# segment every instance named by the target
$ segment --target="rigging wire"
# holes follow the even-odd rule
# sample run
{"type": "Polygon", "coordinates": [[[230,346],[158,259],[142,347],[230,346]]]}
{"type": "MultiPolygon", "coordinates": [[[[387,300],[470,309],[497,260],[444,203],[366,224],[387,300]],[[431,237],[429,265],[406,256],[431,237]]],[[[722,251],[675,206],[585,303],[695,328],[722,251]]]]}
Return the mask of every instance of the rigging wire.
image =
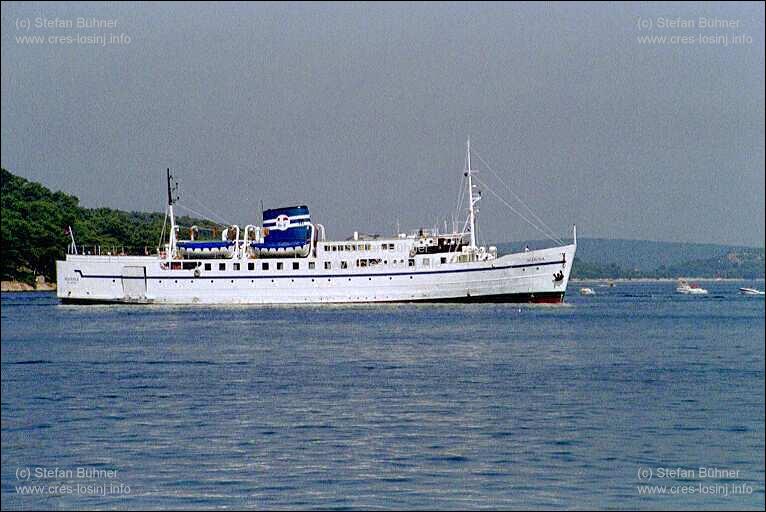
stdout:
{"type": "Polygon", "coordinates": [[[456,212],[456,217],[460,217],[463,202],[465,193],[465,183],[466,179],[465,175],[463,175],[459,189],[459,191],[456,212]]]}
{"type": "MultiPolygon", "coordinates": [[[[538,222],[547,230],[546,236],[552,240],[560,244],[565,243],[555,235],[555,231],[546,224],[512,189],[492,168],[481,156],[479,153],[474,150],[473,152],[486,167],[506,188],[514,197],[529,213],[538,222]]],[[[540,232],[542,228],[535,226],[540,232]]]]}
{"type": "Polygon", "coordinates": [[[478,178],[479,177],[474,176],[475,180],[482,185],[492,194],[512,211],[515,213],[534,228],[540,232],[548,238],[558,244],[562,244],[562,241],[557,239],[546,232],[536,224],[525,216],[499,195],[491,189],[488,185],[478,178]]]}
{"type": "Polygon", "coordinates": [[[198,199],[193,196],[189,194],[185,194],[185,196],[191,199],[201,208],[207,211],[210,216],[217,218],[217,220],[209,218],[206,220],[212,220],[219,224],[224,225],[229,225],[233,224],[229,222],[210,208],[208,207],[198,199]]]}
{"type": "Polygon", "coordinates": [[[168,217],[168,209],[166,208],[165,212],[165,216],[162,227],[160,239],[157,247],[161,247],[164,239],[164,235],[168,217]]]}
{"type": "Polygon", "coordinates": [[[203,219],[210,221],[217,225],[226,226],[231,225],[230,223],[224,222],[223,223],[218,220],[213,219],[200,212],[197,211],[187,206],[180,203],[174,203],[178,206],[198,216],[203,219]]]}

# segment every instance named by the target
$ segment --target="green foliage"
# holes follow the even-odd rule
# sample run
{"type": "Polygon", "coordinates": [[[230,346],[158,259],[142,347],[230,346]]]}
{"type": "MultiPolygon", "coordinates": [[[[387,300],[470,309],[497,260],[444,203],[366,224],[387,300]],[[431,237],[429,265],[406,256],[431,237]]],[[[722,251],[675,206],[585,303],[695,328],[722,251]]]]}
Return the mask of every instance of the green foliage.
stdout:
{"type": "MultiPolygon", "coordinates": [[[[2,210],[0,220],[2,235],[2,280],[17,280],[32,283],[35,275],[43,275],[49,280],[55,279],[55,260],[64,258],[70,240],[66,232],[67,226],[72,226],[78,246],[92,251],[94,246],[101,246],[103,252],[112,251],[141,254],[145,251],[153,253],[160,240],[165,214],[161,213],[128,212],[106,208],[90,209],[80,207],[78,198],[61,192],[53,192],[37,183],[31,182],[2,169],[0,194],[2,210]]],[[[177,224],[188,226],[195,225],[209,227],[213,225],[209,222],[188,217],[177,217],[177,224]]]]}
{"type": "Polygon", "coordinates": [[[585,279],[608,278],[618,278],[622,277],[622,271],[618,265],[612,263],[612,264],[605,266],[600,265],[589,262],[581,261],[579,258],[575,257],[571,277],[574,279],[585,279]]]}

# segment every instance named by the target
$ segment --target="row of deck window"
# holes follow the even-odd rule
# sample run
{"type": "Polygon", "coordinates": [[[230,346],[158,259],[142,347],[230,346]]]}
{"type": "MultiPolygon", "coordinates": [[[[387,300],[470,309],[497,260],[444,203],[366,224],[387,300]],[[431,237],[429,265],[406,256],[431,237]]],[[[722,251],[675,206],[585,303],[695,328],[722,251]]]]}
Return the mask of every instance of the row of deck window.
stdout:
{"type": "MultiPolygon", "coordinates": [[[[324,245],[324,250],[328,252],[355,251],[373,251],[378,249],[375,245],[365,243],[363,244],[328,244],[324,245]]],[[[382,243],[380,247],[383,250],[387,250],[391,251],[395,250],[395,243],[382,243]]]]}
{"type": "MultiPolygon", "coordinates": [[[[212,271],[214,263],[210,262],[173,262],[170,268],[174,270],[185,269],[195,269],[202,265],[205,271],[212,271]]],[[[358,259],[351,263],[358,268],[369,267],[374,267],[380,265],[389,265],[389,260],[383,260],[380,258],[370,258],[368,259],[358,259]]],[[[280,261],[272,262],[260,262],[261,270],[267,271],[273,268],[277,270],[285,270],[285,262],[280,261]]],[[[302,266],[300,261],[287,262],[291,265],[292,270],[300,270],[302,266]]],[[[419,264],[423,267],[428,267],[432,264],[430,258],[422,258],[419,264]]],[[[217,270],[226,272],[228,263],[223,262],[217,263],[217,270]]],[[[323,264],[325,270],[333,270],[333,262],[326,260],[323,264]]],[[[309,260],[305,268],[312,270],[316,270],[316,262],[309,260]]],[[[238,261],[231,264],[231,270],[236,271],[243,269],[238,261]]],[[[390,261],[390,265],[405,265],[405,259],[395,260],[390,261]]],[[[256,262],[247,262],[247,271],[254,271],[256,267],[256,262]]],[[[340,262],[340,269],[348,269],[350,263],[344,260],[340,262]]],[[[407,267],[414,267],[416,264],[414,257],[407,260],[407,267]]],[[[441,257],[439,263],[442,264],[447,264],[447,257],[441,257]]]]}

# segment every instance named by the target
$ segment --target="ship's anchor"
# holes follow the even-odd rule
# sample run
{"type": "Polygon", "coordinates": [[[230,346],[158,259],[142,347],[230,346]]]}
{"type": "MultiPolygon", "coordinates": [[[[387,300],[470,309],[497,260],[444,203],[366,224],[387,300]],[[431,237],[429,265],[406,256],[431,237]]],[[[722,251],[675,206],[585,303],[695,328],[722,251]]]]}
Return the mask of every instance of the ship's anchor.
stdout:
{"type": "Polygon", "coordinates": [[[565,278],[564,277],[563,271],[559,271],[559,272],[554,274],[553,277],[554,277],[554,281],[557,282],[561,281],[565,278]]]}

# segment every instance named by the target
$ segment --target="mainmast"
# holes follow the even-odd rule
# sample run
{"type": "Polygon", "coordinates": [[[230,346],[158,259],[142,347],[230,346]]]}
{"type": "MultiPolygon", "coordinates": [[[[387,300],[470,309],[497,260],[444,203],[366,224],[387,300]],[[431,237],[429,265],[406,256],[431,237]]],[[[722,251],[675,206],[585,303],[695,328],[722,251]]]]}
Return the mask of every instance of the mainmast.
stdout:
{"type": "Polygon", "coordinates": [[[474,194],[474,186],[472,182],[472,176],[476,171],[471,169],[471,161],[470,138],[467,139],[467,153],[466,164],[467,168],[464,174],[467,178],[468,193],[469,201],[469,219],[470,241],[470,248],[476,249],[476,241],[475,216],[476,212],[474,205],[480,200],[480,194],[474,194]]]}

